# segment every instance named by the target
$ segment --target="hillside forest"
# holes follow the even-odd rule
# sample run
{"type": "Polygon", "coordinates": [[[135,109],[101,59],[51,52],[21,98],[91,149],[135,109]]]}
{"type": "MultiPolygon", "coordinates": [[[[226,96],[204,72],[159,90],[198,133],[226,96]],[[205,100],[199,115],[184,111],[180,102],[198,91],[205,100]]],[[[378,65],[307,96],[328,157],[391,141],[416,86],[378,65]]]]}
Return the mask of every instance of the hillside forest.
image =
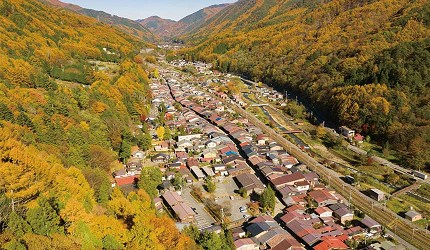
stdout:
{"type": "Polygon", "coordinates": [[[214,67],[224,72],[233,72],[257,81],[261,81],[281,90],[291,90],[303,96],[308,103],[337,125],[346,125],[371,138],[381,146],[388,145],[402,154],[401,164],[414,169],[430,171],[430,2],[425,0],[410,1],[374,0],[353,1],[349,0],[318,0],[308,1],[286,0],[282,1],[266,0],[242,1],[224,9],[205,23],[199,31],[184,37],[191,47],[170,55],[173,59],[175,55],[190,60],[201,60],[212,63],[214,67]]]}
{"type": "Polygon", "coordinates": [[[125,194],[120,189],[111,187],[109,176],[120,164],[119,159],[125,161],[130,155],[130,146],[143,143],[145,134],[135,127],[147,113],[151,95],[148,84],[147,67],[138,53],[144,44],[116,29],[100,23],[89,17],[82,16],[65,9],[53,9],[35,0],[1,0],[0,5],[0,219],[0,249],[193,249],[197,246],[192,239],[177,230],[173,221],[168,216],[156,214],[151,197],[142,188],[125,194]],[[110,70],[97,66],[96,61],[116,66],[110,70]]]}

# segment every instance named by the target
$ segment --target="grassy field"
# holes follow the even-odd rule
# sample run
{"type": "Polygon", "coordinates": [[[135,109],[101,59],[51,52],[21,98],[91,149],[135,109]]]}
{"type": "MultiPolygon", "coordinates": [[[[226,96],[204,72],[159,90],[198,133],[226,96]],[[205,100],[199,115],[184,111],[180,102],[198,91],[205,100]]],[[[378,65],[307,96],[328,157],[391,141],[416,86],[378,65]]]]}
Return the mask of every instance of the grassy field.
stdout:
{"type": "Polygon", "coordinates": [[[428,199],[430,199],[430,185],[428,184],[422,184],[419,189],[417,189],[416,193],[417,193],[422,196],[428,199]]]}
{"type": "Polygon", "coordinates": [[[359,145],[359,147],[366,151],[372,150],[376,157],[377,156],[386,159],[395,163],[399,163],[400,161],[400,157],[399,153],[393,150],[387,150],[386,154],[384,156],[383,152],[383,148],[380,146],[366,141],[359,145]]]}
{"type": "Polygon", "coordinates": [[[406,212],[410,210],[412,206],[417,212],[418,212],[422,213],[424,217],[426,217],[430,216],[430,204],[417,199],[411,196],[406,194],[403,194],[396,197],[394,197],[390,198],[387,202],[387,207],[391,209],[392,211],[401,215],[406,212]]]}

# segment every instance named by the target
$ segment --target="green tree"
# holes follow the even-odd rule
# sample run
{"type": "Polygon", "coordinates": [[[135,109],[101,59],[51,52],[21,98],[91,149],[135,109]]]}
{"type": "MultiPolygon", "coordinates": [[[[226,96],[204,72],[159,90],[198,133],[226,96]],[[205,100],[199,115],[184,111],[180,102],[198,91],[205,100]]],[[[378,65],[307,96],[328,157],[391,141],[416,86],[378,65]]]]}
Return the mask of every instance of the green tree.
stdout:
{"type": "Polygon", "coordinates": [[[185,183],[184,179],[180,174],[176,174],[174,178],[173,178],[171,182],[174,187],[178,189],[179,188],[184,187],[185,183]]]}
{"type": "Polygon", "coordinates": [[[32,129],[34,128],[34,125],[29,116],[25,113],[21,111],[17,118],[17,120],[16,120],[18,124],[22,126],[26,126],[32,129]]]}
{"type": "Polygon", "coordinates": [[[195,241],[198,242],[200,236],[200,232],[198,228],[193,224],[189,225],[191,226],[187,226],[182,230],[182,234],[183,233],[188,236],[195,241]]]}
{"type": "Polygon", "coordinates": [[[14,119],[13,113],[10,110],[4,103],[0,103],[0,120],[13,121],[14,119]]]}
{"type": "Polygon", "coordinates": [[[148,150],[152,145],[152,138],[150,134],[148,133],[142,133],[138,135],[136,139],[137,139],[137,143],[138,147],[142,149],[143,150],[148,150]]]}
{"type": "Polygon", "coordinates": [[[115,250],[122,249],[125,247],[117,241],[114,236],[110,235],[106,235],[103,239],[102,241],[103,245],[103,249],[110,250],[115,250]]]}
{"type": "Polygon", "coordinates": [[[165,130],[163,138],[164,140],[168,140],[172,139],[172,135],[171,131],[169,127],[166,127],[165,130]]]}
{"type": "Polygon", "coordinates": [[[131,144],[127,139],[123,139],[121,143],[119,154],[119,158],[124,164],[131,155],[131,144]]]}
{"type": "Polygon", "coordinates": [[[32,232],[31,227],[21,216],[14,211],[9,215],[9,219],[7,225],[7,230],[8,230],[14,234],[17,238],[20,238],[26,233],[32,232]]]}
{"type": "Polygon", "coordinates": [[[43,197],[38,202],[39,206],[29,209],[26,214],[27,220],[32,229],[32,231],[36,234],[48,236],[52,235],[54,233],[59,233],[64,232],[60,225],[61,220],[59,216],[54,208],[51,204],[49,200],[43,197]]]}
{"type": "Polygon", "coordinates": [[[205,188],[207,192],[212,193],[216,190],[216,185],[213,179],[209,177],[207,179],[206,177],[205,184],[205,188]]]}
{"type": "Polygon", "coordinates": [[[110,181],[108,177],[104,171],[100,169],[96,169],[86,168],[82,170],[82,171],[87,181],[90,185],[94,191],[95,199],[96,197],[97,202],[102,203],[106,203],[109,199],[111,191],[111,185],[110,181]]]}
{"type": "Polygon", "coordinates": [[[272,212],[273,212],[275,207],[276,201],[275,193],[271,186],[268,186],[263,192],[260,196],[259,201],[263,211],[267,211],[268,210],[272,212]]]}
{"type": "Polygon", "coordinates": [[[138,187],[146,191],[151,198],[157,197],[158,193],[157,186],[161,183],[162,175],[162,173],[158,167],[143,167],[141,173],[140,179],[138,183],[138,187]]]}
{"type": "Polygon", "coordinates": [[[249,195],[248,194],[245,188],[241,187],[238,192],[239,192],[240,195],[244,198],[245,198],[249,195]]]}

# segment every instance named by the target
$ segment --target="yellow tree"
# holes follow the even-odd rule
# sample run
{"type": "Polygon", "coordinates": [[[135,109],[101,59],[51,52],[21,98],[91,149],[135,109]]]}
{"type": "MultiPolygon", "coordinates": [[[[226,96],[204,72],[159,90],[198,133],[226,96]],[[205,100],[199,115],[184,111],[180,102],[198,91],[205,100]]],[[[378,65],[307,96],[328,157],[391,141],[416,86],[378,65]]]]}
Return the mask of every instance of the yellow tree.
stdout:
{"type": "Polygon", "coordinates": [[[161,126],[156,129],[156,133],[159,139],[162,140],[164,139],[165,129],[163,126],[161,126]]]}

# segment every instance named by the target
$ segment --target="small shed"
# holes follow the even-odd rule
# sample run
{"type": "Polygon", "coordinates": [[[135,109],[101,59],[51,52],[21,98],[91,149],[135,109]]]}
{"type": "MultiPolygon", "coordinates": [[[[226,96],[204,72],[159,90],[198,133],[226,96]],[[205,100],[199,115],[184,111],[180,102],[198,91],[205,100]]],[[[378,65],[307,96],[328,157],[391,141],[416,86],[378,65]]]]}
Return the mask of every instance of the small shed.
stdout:
{"type": "Polygon", "coordinates": [[[413,222],[419,220],[421,220],[423,218],[421,214],[413,210],[411,210],[405,213],[405,217],[406,219],[411,221],[413,222]]]}
{"type": "Polygon", "coordinates": [[[378,189],[370,189],[369,192],[369,196],[377,201],[381,201],[385,199],[385,193],[378,189]]]}

